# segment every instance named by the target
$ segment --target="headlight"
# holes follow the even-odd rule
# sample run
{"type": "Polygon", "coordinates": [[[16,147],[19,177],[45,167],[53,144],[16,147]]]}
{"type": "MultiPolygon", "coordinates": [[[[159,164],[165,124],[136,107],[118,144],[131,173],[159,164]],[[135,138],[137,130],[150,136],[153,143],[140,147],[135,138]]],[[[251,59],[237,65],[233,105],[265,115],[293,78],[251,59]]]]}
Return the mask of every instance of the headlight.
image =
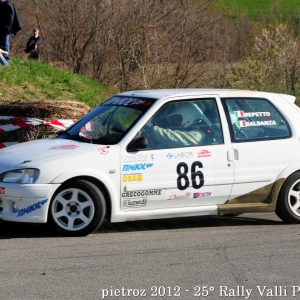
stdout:
{"type": "Polygon", "coordinates": [[[0,182],[13,183],[24,184],[28,184],[35,183],[37,180],[39,176],[40,172],[38,169],[20,169],[18,170],[14,170],[6,172],[0,174],[0,182]]]}

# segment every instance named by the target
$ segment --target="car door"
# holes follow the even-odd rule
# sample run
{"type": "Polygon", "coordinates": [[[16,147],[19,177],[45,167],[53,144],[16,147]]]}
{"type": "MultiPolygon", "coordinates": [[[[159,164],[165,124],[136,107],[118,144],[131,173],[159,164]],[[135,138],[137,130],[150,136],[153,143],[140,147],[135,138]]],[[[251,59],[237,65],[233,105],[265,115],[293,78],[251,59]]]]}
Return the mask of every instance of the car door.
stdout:
{"type": "Polygon", "coordinates": [[[231,198],[241,197],[235,202],[246,203],[254,202],[261,203],[265,202],[277,177],[284,168],[289,164],[289,160],[293,158],[288,154],[288,149],[292,149],[294,141],[291,138],[291,131],[289,126],[279,109],[274,106],[268,99],[260,98],[247,98],[238,97],[222,99],[230,126],[231,138],[233,145],[233,153],[234,177],[235,179],[232,191],[231,198]]]}
{"type": "Polygon", "coordinates": [[[148,137],[148,144],[146,149],[138,151],[129,151],[125,144],[121,150],[121,206],[122,210],[150,209],[223,204],[228,200],[233,182],[233,168],[230,162],[230,157],[232,150],[226,118],[219,98],[210,96],[187,100],[167,102],[152,116],[146,124],[140,128],[139,135],[148,137]],[[221,126],[224,121],[226,126],[221,126]]]}

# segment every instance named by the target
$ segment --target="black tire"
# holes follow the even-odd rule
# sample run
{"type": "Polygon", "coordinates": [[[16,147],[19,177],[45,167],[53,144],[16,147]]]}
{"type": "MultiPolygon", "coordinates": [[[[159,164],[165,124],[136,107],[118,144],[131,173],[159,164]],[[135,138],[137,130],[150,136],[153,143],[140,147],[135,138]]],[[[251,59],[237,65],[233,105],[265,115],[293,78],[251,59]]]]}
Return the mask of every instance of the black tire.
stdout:
{"type": "Polygon", "coordinates": [[[300,223],[300,172],[296,172],[289,177],[285,182],[281,190],[278,198],[275,212],[276,212],[277,216],[285,222],[291,224],[295,224],[300,223]]]}
{"type": "Polygon", "coordinates": [[[92,233],[99,228],[104,218],[106,210],[105,200],[103,195],[99,188],[89,181],[81,180],[74,180],[74,181],[63,184],[56,192],[52,198],[48,213],[49,222],[54,225],[61,235],[68,236],[85,236],[92,233]]]}

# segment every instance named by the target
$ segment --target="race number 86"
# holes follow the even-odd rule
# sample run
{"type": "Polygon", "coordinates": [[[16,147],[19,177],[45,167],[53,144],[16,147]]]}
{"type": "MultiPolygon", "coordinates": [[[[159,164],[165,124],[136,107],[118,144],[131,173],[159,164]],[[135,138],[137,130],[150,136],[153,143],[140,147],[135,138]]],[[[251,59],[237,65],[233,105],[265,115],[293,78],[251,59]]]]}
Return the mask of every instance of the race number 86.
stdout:
{"type": "MultiPolygon", "coordinates": [[[[198,169],[204,167],[200,161],[196,161],[192,163],[191,168],[190,178],[192,182],[192,187],[195,189],[200,189],[204,184],[204,178],[203,173],[198,169]]],[[[183,162],[182,162],[177,165],[177,172],[178,176],[177,181],[177,186],[179,190],[184,190],[188,188],[190,184],[189,176],[189,168],[187,164],[183,162]]]]}

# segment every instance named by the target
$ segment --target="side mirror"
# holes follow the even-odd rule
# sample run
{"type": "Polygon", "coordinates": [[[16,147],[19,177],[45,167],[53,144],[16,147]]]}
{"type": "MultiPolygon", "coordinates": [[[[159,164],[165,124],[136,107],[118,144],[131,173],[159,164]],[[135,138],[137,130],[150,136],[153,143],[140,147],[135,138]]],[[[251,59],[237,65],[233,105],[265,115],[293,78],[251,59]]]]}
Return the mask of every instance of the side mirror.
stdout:
{"type": "Polygon", "coordinates": [[[146,149],[148,144],[148,141],[146,137],[145,136],[141,136],[131,141],[128,146],[128,150],[132,151],[136,151],[146,149]]]}

